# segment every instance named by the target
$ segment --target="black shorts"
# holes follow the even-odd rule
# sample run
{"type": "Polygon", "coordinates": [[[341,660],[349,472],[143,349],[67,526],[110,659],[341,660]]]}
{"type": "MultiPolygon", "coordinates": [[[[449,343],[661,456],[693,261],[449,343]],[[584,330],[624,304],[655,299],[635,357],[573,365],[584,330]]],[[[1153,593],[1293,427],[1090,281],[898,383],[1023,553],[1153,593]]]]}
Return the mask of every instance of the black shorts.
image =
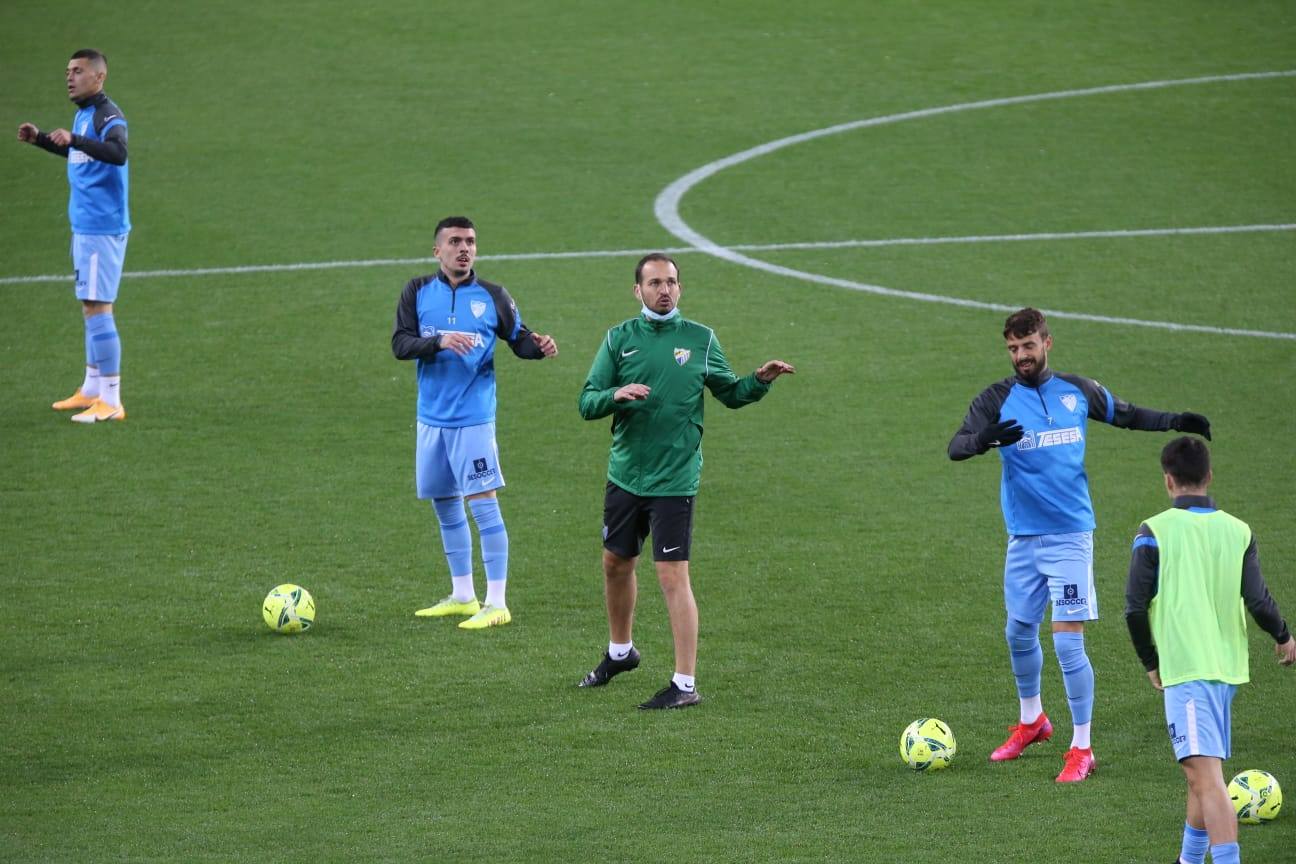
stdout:
{"type": "Polygon", "coordinates": [[[640,497],[629,492],[608,481],[605,494],[603,536],[605,549],[624,559],[633,559],[640,555],[645,537],[651,532],[653,540],[653,560],[658,561],[688,561],[691,542],[694,496],[640,497]]]}

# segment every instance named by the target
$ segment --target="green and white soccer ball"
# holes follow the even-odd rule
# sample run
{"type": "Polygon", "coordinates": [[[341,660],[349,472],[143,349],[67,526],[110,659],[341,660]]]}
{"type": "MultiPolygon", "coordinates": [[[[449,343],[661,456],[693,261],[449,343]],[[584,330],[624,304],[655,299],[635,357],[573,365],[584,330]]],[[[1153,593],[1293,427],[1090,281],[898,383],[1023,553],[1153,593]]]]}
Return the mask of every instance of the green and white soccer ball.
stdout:
{"type": "Polygon", "coordinates": [[[950,765],[957,751],[956,740],[949,726],[940,720],[933,718],[921,718],[910,724],[904,731],[900,739],[899,749],[901,758],[908,766],[916,771],[933,771],[943,769],[950,765]]]}
{"type": "Polygon", "coordinates": [[[1228,784],[1228,792],[1239,821],[1248,824],[1256,824],[1273,820],[1277,817],[1282,805],[1282,792],[1277,780],[1269,773],[1255,769],[1248,769],[1237,774],[1228,784]]]}
{"type": "Polygon", "coordinates": [[[316,608],[314,599],[306,589],[294,584],[286,583],[277,586],[267,595],[263,604],[263,617],[267,625],[277,633],[290,634],[306,631],[313,625],[316,615],[316,608]]]}

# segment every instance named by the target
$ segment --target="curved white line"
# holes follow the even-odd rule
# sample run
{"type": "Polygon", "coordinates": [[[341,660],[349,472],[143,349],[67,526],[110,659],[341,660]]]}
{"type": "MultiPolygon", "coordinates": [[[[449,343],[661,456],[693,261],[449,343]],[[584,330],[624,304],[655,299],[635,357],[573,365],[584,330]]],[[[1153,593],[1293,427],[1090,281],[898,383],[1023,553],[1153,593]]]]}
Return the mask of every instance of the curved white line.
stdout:
{"type": "MultiPolygon", "coordinates": [[[[919,301],[1001,311],[1012,311],[1017,307],[932,294],[900,290],[788,268],[755,259],[718,244],[693,229],[680,217],[679,206],[684,195],[699,183],[728,168],[797,144],[850,131],[959,112],[1094,95],[1192,85],[1290,77],[1296,77],[1296,69],[1145,82],[1059,91],[957,104],[877,117],[835,125],[767,142],[702,166],[673,181],[655,198],[654,211],[658,222],[672,235],[699,250],[718,258],[775,275],[879,295],[919,301]]],[[[1272,332],[1096,315],[1055,310],[1043,310],[1052,317],[1140,326],[1171,330],[1278,339],[1296,340],[1296,333],[1272,332]]]]}

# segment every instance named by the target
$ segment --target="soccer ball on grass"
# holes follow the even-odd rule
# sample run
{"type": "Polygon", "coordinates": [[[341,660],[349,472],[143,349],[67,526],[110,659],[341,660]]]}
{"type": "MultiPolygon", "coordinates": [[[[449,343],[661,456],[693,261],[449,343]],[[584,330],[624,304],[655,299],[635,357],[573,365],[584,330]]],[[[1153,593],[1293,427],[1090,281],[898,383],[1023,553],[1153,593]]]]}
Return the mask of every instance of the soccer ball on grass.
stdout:
{"type": "Polygon", "coordinates": [[[1248,824],[1256,824],[1272,820],[1277,817],[1282,805],[1282,792],[1277,780],[1267,772],[1255,769],[1248,769],[1237,774],[1228,784],[1228,792],[1239,821],[1248,824]]]}
{"type": "Polygon", "coordinates": [[[316,613],[315,601],[306,589],[294,584],[286,583],[274,587],[266,597],[263,604],[263,617],[267,625],[277,633],[290,634],[306,631],[313,625],[316,613]]]}
{"type": "Polygon", "coordinates": [[[957,747],[955,737],[947,724],[936,718],[921,718],[910,724],[904,731],[900,739],[899,749],[901,758],[908,766],[916,771],[933,771],[943,769],[950,765],[956,753],[957,747]]]}

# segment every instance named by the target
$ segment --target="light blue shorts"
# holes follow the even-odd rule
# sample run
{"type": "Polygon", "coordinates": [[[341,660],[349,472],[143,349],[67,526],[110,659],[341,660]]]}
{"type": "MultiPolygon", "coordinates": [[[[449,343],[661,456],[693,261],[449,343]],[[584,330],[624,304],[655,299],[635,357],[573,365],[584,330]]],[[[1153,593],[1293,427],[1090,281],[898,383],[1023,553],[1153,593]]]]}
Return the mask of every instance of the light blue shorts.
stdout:
{"type": "Polygon", "coordinates": [[[505,485],[500,468],[494,422],[469,427],[447,428],[429,426],[419,422],[417,426],[416,460],[415,465],[417,498],[425,499],[461,497],[497,489],[505,485]]]}
{"type": "Polygon", "coordinates": [[[1040,535],[1015,535],[1009,537],[1004,572],[1004,590],[1005,606],[1009,617],[1031,625],[1043,622],[1045,608],[1051,608],[1051,620],[1055,622],[1094,620],[1098,618],[1097,601],[1093,578],[1093,552],[1092,531],[1062,534],[1040,535]]]}
{"type": "Polygon", "coordinates": [[[106,303],[116,302],[127,244],[128,235],[90,235],[73,233],[72,238],[71,253],[74,270],[76,296],[79,300],[106,303]]]}
{"type": "Polygon", "coordinates": [[[1231,705],[1237,686],[1216,681],[1193,680],[1164,688],[1165,713],[1168,733],[1177,761],[1191,756],[1209,756],[1227,760],[1231,754],[1231,705]]]}

